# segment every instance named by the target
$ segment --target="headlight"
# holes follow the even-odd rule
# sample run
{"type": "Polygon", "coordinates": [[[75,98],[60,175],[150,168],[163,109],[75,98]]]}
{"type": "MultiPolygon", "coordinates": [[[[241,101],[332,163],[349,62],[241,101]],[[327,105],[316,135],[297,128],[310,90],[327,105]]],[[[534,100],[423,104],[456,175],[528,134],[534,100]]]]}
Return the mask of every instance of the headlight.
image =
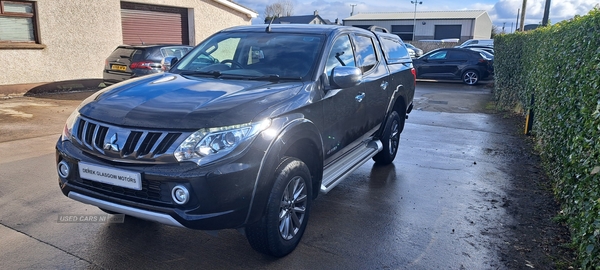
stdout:
{"type": "Polygon", "coordinates": [[[202,129],[193,133],[183,142],[179,146],[174,153],[175,157],[178,161],[193,161],[200,165],[219,158],[231,152],[241,143],[253,137],[270,126],[270,120],[264,120],[259,122],[230,126],[215,128],[202,129]]]}
{"type": "Polygon", "coordinates": [[[72,136],[72,130],[75,123],[79,115],[78,110],[74,110],[68,118],[62,132],[61,141],[70,140],[72,136]]]}

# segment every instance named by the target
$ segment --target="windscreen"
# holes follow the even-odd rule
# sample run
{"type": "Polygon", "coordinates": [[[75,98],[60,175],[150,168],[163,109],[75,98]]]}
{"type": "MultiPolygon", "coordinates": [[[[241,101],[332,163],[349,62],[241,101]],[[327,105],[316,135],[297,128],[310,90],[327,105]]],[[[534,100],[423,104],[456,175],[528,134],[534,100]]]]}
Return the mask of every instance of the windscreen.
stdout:
{"type": "Polygon", "coordinates": [[[310,74],[315,64],[315,60],[324,40],[324,36],[304,34],[274,33],[220,33],[210,38],[199,45],[178,63],[171,72],[188,74],[192,72],[219,74],[223,76],[228,75],[235,75],[241,78],[248,77],[255,77],[274,76],[282,78],[301,78],[310,74]]]}

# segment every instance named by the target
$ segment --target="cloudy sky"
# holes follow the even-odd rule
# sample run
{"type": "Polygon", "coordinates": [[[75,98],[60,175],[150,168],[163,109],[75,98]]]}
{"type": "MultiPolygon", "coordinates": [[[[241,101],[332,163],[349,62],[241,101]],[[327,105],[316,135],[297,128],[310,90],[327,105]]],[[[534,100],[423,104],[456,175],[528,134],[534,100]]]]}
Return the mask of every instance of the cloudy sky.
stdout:
{"type": "MultiPolygon", "coordinates": [[[[292,0],[294,6],[293,15],[309,15],[318,10],[320,17],[334,21],[337,17],[340,21],[350,16],[352,10],[351,4],[354,5],[354,13],[373,12],[414,12],[415,5],[408,0],[310,0],[292,0]]],[[[517,18],[517,12],[522,6],[522,0],[481,0],[471,1],[441,0],[419,0],[424,2],[417,6],[417,11],[475,10],[486,10],[490,16],[494,24],[500,27],[505,26],[505,31],[510,32],[512,22],[514,31],[517,18]]],[[[552,0],[549,20],[553,23],[572,18],[576,15],[585,15],[596,5],[600,4],[600,0],[552,0]]],[[[536,24],[541,22],[544,10],[545,0],[528,0],[525,24],[536,24]]],[[[278,2],[278,0],[233,0],[259,13],[259,17],[253,20],[254,24],[264,22],[265,6],[278,2]]]]}

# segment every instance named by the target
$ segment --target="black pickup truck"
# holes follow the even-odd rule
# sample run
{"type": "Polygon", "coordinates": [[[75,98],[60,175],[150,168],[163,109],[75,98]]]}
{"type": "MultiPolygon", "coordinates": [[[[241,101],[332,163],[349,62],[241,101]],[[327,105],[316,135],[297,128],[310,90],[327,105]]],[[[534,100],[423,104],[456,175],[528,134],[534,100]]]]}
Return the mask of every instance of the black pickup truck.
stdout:
{"type": "Polygon", "coordinates": [[[369,30],[344,26],[286,25],[258,26],[228,28],[209,37],[181,59],[165,58],[164,63],[172,68],[167,72],[133,79],[105,88],[86,99],[68,119],[55,149],[60,190],[69,198],[96,206],[109,213],[118,213],[171,225],[203,230],[240,229],[255,250],[278,257],[292,252],[300,241],[308,221],[312,201],[320,193],[326,193],[352,172],[371,158],[377,163],[388,164],[394,161],[407,114],[411,112],[415,86],[415,72],[405,45],[399,37],[373,28],[369,30]]]}

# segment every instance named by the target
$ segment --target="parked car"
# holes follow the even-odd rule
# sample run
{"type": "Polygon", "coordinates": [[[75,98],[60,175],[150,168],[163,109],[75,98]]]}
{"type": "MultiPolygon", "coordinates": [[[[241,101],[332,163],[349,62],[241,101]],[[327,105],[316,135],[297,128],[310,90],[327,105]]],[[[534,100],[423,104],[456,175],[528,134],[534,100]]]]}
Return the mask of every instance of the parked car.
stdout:
{"type": "Polygon", "coordinates": [[[470,49],[486,51],[486,52],[491,54],[494,55],[494,48],[492,47],[481,45],[468,45],[462,48],[470,49]]]}
{"type": "Polygon", "coordinates": [[[412,58],[416,58],[416,52],[412,49],[407,47],[406,49],[411,59],[412,58]]]}
{"type": "Polygon", "coordinates": [[[407,43],[405,43],[406,47],[414,51],[414,56],[413,58],[422,56],[423,54],[423,50],[418,48],[411,44],[407,43]]]}
{"type": "Polygon", "coordinates": [[[193,48],[192,46],[180,45],[141,45],[135,46],[125,45],[121,45],[116,48],[106,60],[103,75],[104,84],[108,86],[129,79],[155,73],[163,72],[161,61],[164,58],[170,56],[182,57],[193,48]]]}
{"type": "Polygon", "coordinates": [[[389,165],[395,160],[407,114],[412,111],[415,87],[415,71],[403,41],[395,34],[337,25],[278,24],[241,26],[223,30],[206,39],[182,58],[170,56],[163,60],[172,67],[166,72],[150,75],[110,86],[87,98],[68,119],[55,148],[59,188],[69,198],[98,207],[110,213],[119,213],[180,227],[203,230],[240,229],[255,250],[278,257],[287,255],[298,245],[308,223],[312,201],[320,193],[327,193],[363,164],[372,159],[379,165],[389,165]]]}
{"type": "Polygon", "coordinates": [[[476,84],[481,80],[486,78],[493,74],[493,56],[487,53],[482,52],[469,49],[459,48],[443,48],[431,51],[419,58],[413,60],[413,64],[417,74],[417,78],[426,79],[461,79],[465,84],[472,85],[476,84]]]}
{"type": "Polygon", "coordinates": [[[460,44],[462,45],[456,46],[460,48],[471,45],[479,45],[493,47],[494,45],[494,40],[492,39],[470,39],[460,44]]]}

